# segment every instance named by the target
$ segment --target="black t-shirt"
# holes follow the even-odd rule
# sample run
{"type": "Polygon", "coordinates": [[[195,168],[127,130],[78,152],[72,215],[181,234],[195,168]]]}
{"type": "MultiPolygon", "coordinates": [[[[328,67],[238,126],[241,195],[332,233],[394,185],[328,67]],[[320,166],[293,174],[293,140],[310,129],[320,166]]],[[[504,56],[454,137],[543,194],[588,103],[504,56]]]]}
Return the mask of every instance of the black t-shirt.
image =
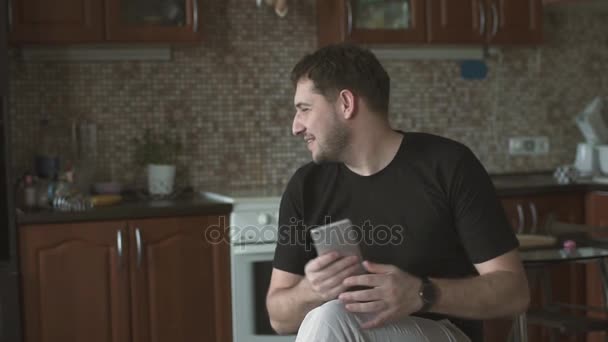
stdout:
{"type": "MultiPolygon", "coordinates": [[[[361,176],[351,171],[342,163],[307,164],[298,170],[288,184],[281,201],[279,220],[279,236],[273,264],[275,268],[303,276],[305,263],[317,256],[308,233],[310,228],[347,218],[362,231],[360,247],[364,258],[373,262],[395,265],[413,275],[443,278],[461,278],[478,274],[473,265],[487,261],[518,247],[518,243],[499,202],[488,174],[475,156],[466,146],[451,140],[430,134],[401,132],[404,138],[395,157],[387,167],[370,176],[361,176]]],[[[482,341],[481,322],[431,314],[419,315],[435,319],[448,318],[459,327],[474,341],[482,341]]]]}

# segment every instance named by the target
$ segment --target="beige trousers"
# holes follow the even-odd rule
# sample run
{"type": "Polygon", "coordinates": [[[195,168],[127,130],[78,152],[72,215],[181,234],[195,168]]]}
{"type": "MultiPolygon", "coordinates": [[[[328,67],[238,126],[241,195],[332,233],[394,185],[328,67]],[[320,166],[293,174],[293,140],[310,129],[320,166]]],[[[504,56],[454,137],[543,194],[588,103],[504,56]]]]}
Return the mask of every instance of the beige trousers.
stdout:
{"type": "Polygon", "coordinates": [[[407,342],[470,342],[470,339],[448,320],[437,321],[411,316],[398,322],[386,325],[382,327],[373,329],[361,329],[360,325],[367,320],[365,314],[361,314],[348,312],[340,301],[334,299],[310,311],[305,318],[301,325],[295,342],[322,342],[326,341],[339,342],[388,342],[392,341],[407,342]]]}

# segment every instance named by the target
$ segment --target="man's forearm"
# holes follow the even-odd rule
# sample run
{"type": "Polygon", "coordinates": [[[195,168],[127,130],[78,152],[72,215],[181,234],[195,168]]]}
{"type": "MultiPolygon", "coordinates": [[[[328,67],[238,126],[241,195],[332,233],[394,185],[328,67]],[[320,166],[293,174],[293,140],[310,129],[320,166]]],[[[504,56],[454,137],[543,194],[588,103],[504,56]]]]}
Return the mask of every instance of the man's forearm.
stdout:
{"type": "Polygon", "coordinates": [[[431,279],[439,288],[440,294],[438,302],[433,306],[432,311],[458,317],[474,319],[484,319],[508,316],[517,314],[526,310],[529,303],[529,291],[525,276],[506,271],[499,271],[465,279],[431,279]]]}
{"type": "Polygon", "coordinates": [[[295,286],[291,288],[281,289],[276,290],[267,297],[267,306],[272,326],[279,334],[296,333],[306,314],[313,309],[323,304],[323,300],[316,295],[312,290],[306,278],[302,278],[302,280],[295,286]]]}

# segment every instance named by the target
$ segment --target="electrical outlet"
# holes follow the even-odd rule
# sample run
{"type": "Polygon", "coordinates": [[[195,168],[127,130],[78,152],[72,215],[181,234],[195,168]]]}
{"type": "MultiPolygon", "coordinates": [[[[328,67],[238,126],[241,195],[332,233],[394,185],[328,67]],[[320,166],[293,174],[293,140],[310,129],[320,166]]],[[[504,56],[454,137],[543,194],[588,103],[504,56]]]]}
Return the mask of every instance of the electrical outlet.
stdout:
{"type": "Polygon", "coordinates": [[[548,154],[549,150],[549,141],[548,137],[544,136],[522,136],[518,137],[511,137],[509,140],[509,155],[527,155],[531,156],[548,154]]]}

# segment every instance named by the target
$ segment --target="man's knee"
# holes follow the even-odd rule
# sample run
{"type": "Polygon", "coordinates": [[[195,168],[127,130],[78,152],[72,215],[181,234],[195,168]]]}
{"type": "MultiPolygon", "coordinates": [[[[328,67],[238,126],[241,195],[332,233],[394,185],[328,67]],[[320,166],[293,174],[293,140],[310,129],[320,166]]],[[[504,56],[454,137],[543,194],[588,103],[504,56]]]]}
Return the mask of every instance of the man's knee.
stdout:
{"type": "Polygon", "coordinates": [[[312,332],[317,335],[323,335],[327,337],[331,336],[335,338],[342,338],[351,336],[359,330],[359,324],[354,314],[349,312],[344,308],[344,304],[337,300],[332,300],[310,311],[303,321],[298,334],[308,334],[312,332]]]}
{"type": "Polygon", "coordinates": [[[344,304],[337,300],[332,300],[310,311],[307,316],[311,316],[313,321],[328,323],[333,322],[333,323],[350,322],[356,322],[353,314],[349,312],[344,308],[344,304]]]}

